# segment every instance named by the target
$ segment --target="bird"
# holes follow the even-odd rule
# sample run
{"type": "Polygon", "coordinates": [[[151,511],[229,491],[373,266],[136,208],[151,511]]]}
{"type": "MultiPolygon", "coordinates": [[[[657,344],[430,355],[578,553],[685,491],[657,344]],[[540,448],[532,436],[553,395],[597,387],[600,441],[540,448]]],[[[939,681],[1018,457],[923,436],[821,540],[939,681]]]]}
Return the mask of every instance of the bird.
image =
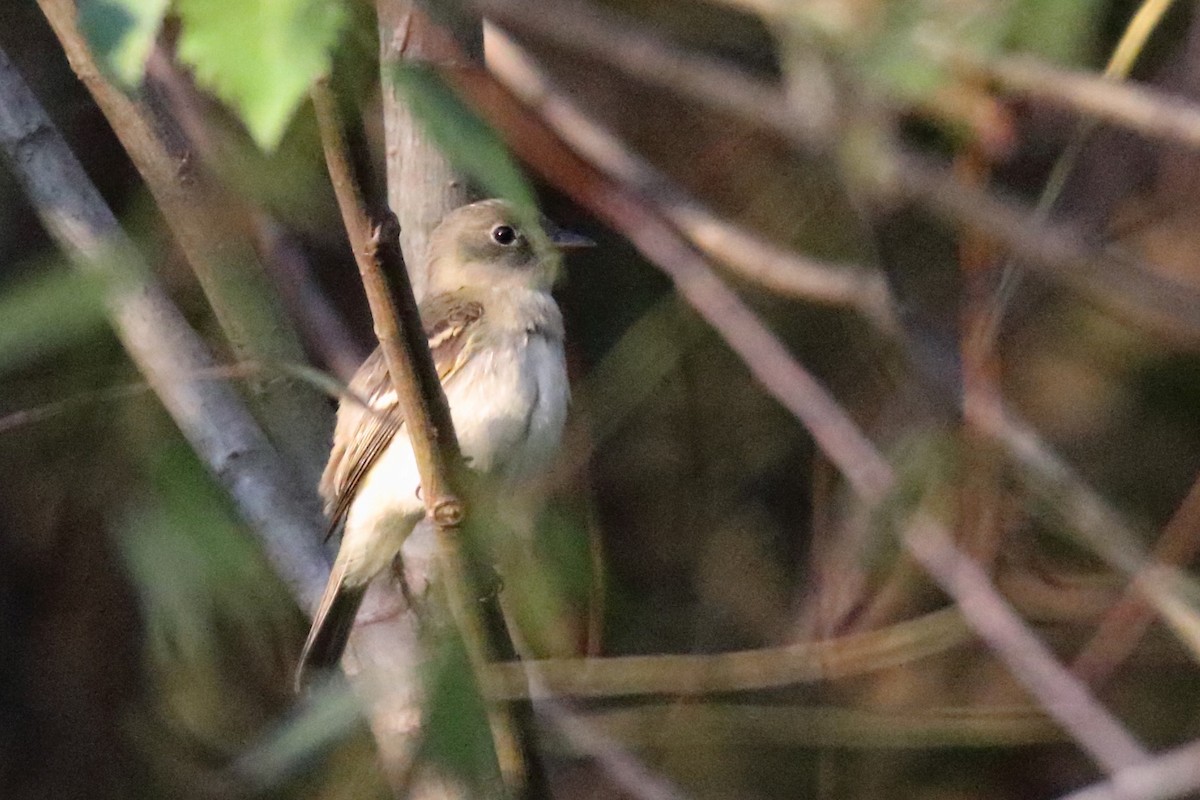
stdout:
{"type": "MultiPolygon", "coordinates": [[[[563,319],[551,291],[560,270],[561,251],[593,245],[590,240],[497,198],[462,206],[447,214],[429,237],[427,293],[418,310],[466,464],[502,486],[516,486],[544,469],[557,451],[567,413],[569,388],[565,362],[563,319]]],[[[331,452],[319,485],[332,533],[342,529],[340,547],[300,657],[295,684],[300,690],[313,672],[338,666],[369,583],[392,568],[405,542],[425,514],[416,459],[383,356],[378,348],[365,359],[349,384],[349,397],[339,404],[331,452]]]]}

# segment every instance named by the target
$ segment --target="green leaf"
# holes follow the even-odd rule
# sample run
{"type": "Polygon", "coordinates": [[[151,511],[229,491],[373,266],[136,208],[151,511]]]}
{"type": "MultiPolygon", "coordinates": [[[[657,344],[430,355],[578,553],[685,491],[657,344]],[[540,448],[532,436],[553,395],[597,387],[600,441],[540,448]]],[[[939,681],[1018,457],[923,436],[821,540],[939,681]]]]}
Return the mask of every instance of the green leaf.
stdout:
{"type": "Polygon", "coordinates": [[[208,664],[221,650],[221,638],[235,633],[242,646],[261,663],[270,663],[276,656],[273,643],[286,640],[287,631],[294,621],[292,602],[272,573],[253,540],[247,535],[219,487],[215,485],[189,448],[178,440],[155,440],[148,443],[143,470],[154,494],[132,503],[121,525],[118,540],[123,562],[140,599],[149,653],[162,663],[197,665],[208,664]]]}
{"type": "MultiPolygon", "coordinates": [[[[456,631],[446,628],[438,638],[436,655],[427,666],[425,712],[421,745],[421,756],[441,768],[444,774],[455,777],[468,786],[479,788],[495,785],[498,775],[497,765],[485,703],[479,692],[467,653],[456,631]]],[[[481,791],[477,796],[488,796],[481,791]]]]}
{"type": "Polygon", "coordinates": [[[268,151],[276,147],[313,81],[329,71],[333,49],[342,30],[345,15],[340,4],[332,0],[176,0],[182,28],[178,49],[179,58],[193,67],[198,81],[236,109],[257,144],[268,151]]]}
{"type": "Polygon", "coordinates": [[[96,279],[73,272],[57,271],[8,289],[0,297],[0,371],[13,368],[76,342],[100,328],[106,321],[106,311],[103,301],[103,284],[96,279]]]}
{"type": "Polygon", "coordinates": [[[169,0],[81,0],[78,11],[79,26],[101,68],[118,83],[129,90],[142,82],[146,62],[162,24],[163,19],[169,5],[169,0]]]}
{"type": "Polygon", "coordinates": [[[1013,13],[1010,35],[1010,44],[1013,49],[1038,55],[1055,62],[1065,64],[1082,64],[1095,44],[1107,5],[1099,0],[1019,0],[1013,13]]]}
{"type": "Polygon", "coordinates": [[[536,201],[532,190],[497,134],[459,99],[430,68],[403,66],[393,71],[392,78],[405,97],[413,113],[421,122],[455,167],[465,173],[492,196],[505,198],[522,212],[536,219],[536,201]]]}
{"type": "Polygon", "coordinates": [[[322,757],[363,725],[362,704],[344,680],[333,679],[318,685],[309,690],[288,718],[240,756],[233,766],[233,771],[259,791],[280,785],[287,779],[320,764],[322,757]]]}

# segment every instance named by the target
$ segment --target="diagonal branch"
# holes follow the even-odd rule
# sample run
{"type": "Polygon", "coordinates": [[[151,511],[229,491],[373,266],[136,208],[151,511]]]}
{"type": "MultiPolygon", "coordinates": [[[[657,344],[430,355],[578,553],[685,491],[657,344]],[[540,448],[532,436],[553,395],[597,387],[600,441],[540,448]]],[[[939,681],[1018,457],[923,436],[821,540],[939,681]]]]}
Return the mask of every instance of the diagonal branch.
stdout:
{"type": "Polygon", "coordinates": [[[116,334],[195,451],[228,492],[245,520],[250,524],[276,570],[305,608],[314,608],[328,571],[319,543],[321,525],[297,495],[287,469],[227,381],[196,377],[216,370],[211,353],[163,291],[148,276],[151,272],[7,56],[0,50],[0,149],[49,233],[79,269],[101,276],[109,286],[107,301],[116,334]]]}
{"type": "MultiPolygon", "coordinates": [[[[981,189],[962,185],[942,167],[933,165],[905,150],[881,141],[874,150],[862,149],[863,154],[874,159],[874,164],[856,165],[856,174],[873,178],[864,188],[880,204],[911,201],[948,220],[977,229],[1005,251],[1028,261],[1029,267],[1069,286],[1083,290],[1143,326],[1193,342],[1200,339],[1200,295],[1188,286],[1168,279],[1151,265],[1128,261],[1091,246],[1073,227],[1043,220],[1035,210],[981,189]]],[[[658,37],[636,29],[618,14],[578,0],[559,0],[550,11],[532,0],[473,0],[473,5],[514,35],[529,36],[592,57],[643,83],[673,92],[772,132],[804,154],[820,156],[834,146],[837,132],[804,124],[783,88],[730,63],[692,53],[658,37]]]]}
{"type": "Polygon", "coordinates": [[[1133,797],[1139,800],[1168,800],[1193,794],[1200,786],[1200,741],[1193,741],[1143,762],[1118,771],[1107,780],[1063,796],[1059,800],[1128,800],[1133,797]]]}
{"type": "Polygon", "coordinates": [[[639,188],[696,247],[724,265],[737,276],[784,296],[824,305],[841,306],[857,310],[886,334],[895,335],[897,323],[890,293],[884,274],[853,264],[828,264],[792,253],[724,219],[705,207],[629,148],[553,84],[528,53],[509,36],[495,27],[488,30],[488,65],[498,78],[554,128],[555,132],[611,178],[639,188]]]}
{"type": "MultiPolygon", "coordinates": [[[[238,202],[190,155],[183,135],[165,115],[156,112],[147,102],[129,97],[104,78],[77,26],[75,0],[37,0],[40,8],[56,34],[72,67],[98,105],[148,187],[188,264],[196,275],[222,329],[239,359],[272,363],[302,363],[306,360],[298,336],[265,278],[238,202]]],[[[299,381],[289,380],[255,381],[251,387],[251,401],[276,445],[299,470],[299,476],[307,487],[315,487],[328,445],[330,417],[324,398],[299,381]]]]}
{"type": "MultiPolygon", "coordinates": [[[[636,189],[616,183],[577,155],[485,72],[456,71],[445,74],[450,83],[490,121],[524,160],[565,193],[626,236],[645,257],[671,277],[683,298],[726,340],[766,391],[796,416],[868,507],[876,507],[894,490],[896,479],[891,467],[830,394],[795,359],[757,317],[636,189]]],[[[1049,712],[1096,763],[1110,773],[1142,758],[1141,747],[1126,735],[1113,740],[1108,734],[1122,729],[1119,722],[1041,644],[985,576],[970,574],[965,577],[976,596],[985,598],[990,607],[1003,609],[1010,624],[997,633],[1007,651],[1034,654],[1032,658],[1011,658],[999,653],[1018,679],[1031,688],[1048,679],[1055,688],[1048,696],[1034,691],[1049,712]],[[1071,708],[1052,702],[1054,695],[1073,698],[1071,708]],[[1102,720],[1098,735],[1080,726],[1102,720]]],[[[922,520],[920,526],[947,540],[944,547],[938,543],[939,556],[963,560],[939,524],[922,520]]],[[[929,568],[932,579],[952,597],[959,597],[963,588],[942,571],[929,568]]],[[[904,538],[906,549],[923,562],[921,547],[904,538]]]]}

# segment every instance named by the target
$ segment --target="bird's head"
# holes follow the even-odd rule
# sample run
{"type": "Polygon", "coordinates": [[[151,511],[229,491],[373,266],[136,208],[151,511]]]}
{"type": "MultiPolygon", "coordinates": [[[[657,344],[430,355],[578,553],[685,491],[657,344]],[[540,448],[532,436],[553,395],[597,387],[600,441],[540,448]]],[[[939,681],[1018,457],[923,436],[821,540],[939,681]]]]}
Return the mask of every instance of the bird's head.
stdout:
{"type": "Polygon", "coordinates": [[[548,291],[559,274],[561,251],[593,245],[587,238],[560,228],[544,218],[535,221],[506,201],[491,198],[458,208],[446,216],[433,232],[430,241],[430,293],[453,291],[466,287],[521,288],[548,291]]]}

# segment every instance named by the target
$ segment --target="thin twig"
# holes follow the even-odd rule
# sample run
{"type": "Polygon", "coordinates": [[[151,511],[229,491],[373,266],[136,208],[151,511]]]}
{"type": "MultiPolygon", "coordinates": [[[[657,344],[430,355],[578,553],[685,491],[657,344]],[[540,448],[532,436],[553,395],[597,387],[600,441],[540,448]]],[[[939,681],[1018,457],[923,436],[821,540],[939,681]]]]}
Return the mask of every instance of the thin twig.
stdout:
{"type": "MultiPolygon", "coordinates": [[[[486,73],[457,71],[447,77],[504,136],[510,145],[538,172],[628,238],[641,253],[673,279],[679,292],[741,358],[763,387],[803,423],[821,449],[839,469],[867,507],[875,507],[893,490],[896,480],[890,466],[822,386],[792,356],[764,324],[636,190],[613,182],[569,149],[542,123],[521,108],[519,102],[486,73]]],[[[1033,686],[1048,679],[1063,697],[1071,696],[1074,708],[1066,709],[1046,696],[1049,710],[1094,761],[1109,770],[1120,768],[1140,756],[1140,748],[1085,688],[1043,648],[1034,659],[1005,658],[1019,680],[1033,686]],[[1079,720],[1102,721],[1099,733],[1079,728],[1079,720]],[[1027,672],[1054,666],[1049,678],[1027,672]]],[[[954,573],[955,584],[940,570],[930,575],[953,597],[961,593],[966,580],[977,597],[985,597],[989,606],[1003,608],[1010,624],[991,630],[1011,652],[1035,652],[1038,640],[984,576],[962,571],[954,573]]],[[[930,523],[921,527],[945,538],[940,526],[930,523]]],[[[920,559],[923,555],[920,541],[908,549],[920,559]]]]}
{"type": "Polygon", "coordinates": [[[1169,94],[1146,86],[1114,82],[1093,74],[1052,67],[1030,57],[1013,57],[977,62],[951,56],[963,69],[978,72],[1006,91],[1055,104],[1085,116],[1124,127],[1145,137],[1181,145],[1193,149],[1200,149],[1200,107],[1183,97],[1169,94]]]}
{"type": "Polygon", "coordinates": [[[829,145],[834,131],[809,129],[811,122],[795,112],[779,88],[721,60],[689,52],[664,39],[627,23],[622,17],[599,6],[575,0],[558,0],[551,8],[532,0],[472,0],[471,5],[508,31],[546,41],[603,62],[644,84],[668,88],[682,97],[696,100],[718,111],[773,130],[791,142],[810,151],[824,149],[829,145]]]}
{"type": "MultiPolygon", "coordinates": [[[[1105,79],[1115,81],[1126,79],[1146,42],[1174,0],[1143,0],[1141,7],[1127,26],[1103,73],[1105,79]]],[[[1065,148],[1056,160],[1035,206],[1034,212],[1040,220],[1049,217],[1090,137],[1100,123],[1095,118],[1086,118],[1078,121],[1065,148]]],[[[997,336],[1008,306],[1019,287],[1023,274],[1022,266],[1010,258],[1004,263],[995,293],[991,318],[984,333],[985,339],[990,342],[997,336]]]]}
{"type": "Polygon", "coordinates": [[[504,84],[538,113],[569,144],[614,179],[639,188],[694,245],[742,278],[781,295],[820,304],[849,307],[858,311],[888,335],[895,335],[897,325],[889,288],[882,273],[852,264],[828,264],[793,253],[719,217],[629,148],[553,84],[527,52],[505,33],[493,27],[488,32],[488,66],[504,84]]]}
{"type": "MultiPolygon", "coordinates": [[[[876,152],[876,184],[868,187],[877,202],[913,201],[956,223],[965,223],[994,240],[997,246],[1027,261],[1029,266],[1071,286],[1085,290],[1142,325],[1195,342],[1200,340],[1200,294],[1182,284],[1162,277],[1161,270],[1120,259],[1090,246],[1072,227],[1048,223],[1023,206],[980,189],[964,186],[945,171],[905,151],[884,146],[876,152]]],[[[809,131],[796,116],[784,90],[730,63],[692,54],[658,37],[639,31],[617,14],[571,0],[547,8],[530,0],[473,0],[475,5],[513,34],[538,37],[557,46],[583,52],[639,80],[697,101],[773,132],[809,156],[830,147],[833,131],[809,131]]]]}
{"type": "Polygon", "coordinates": [[[918,203],[952,224],[962,224],[982,234],[1041,273],[1088,294],[1139,325],[1192,342],[1200,341],[1200,293],[1164,276],[1162,271],[1141,262],[1121,260],[1090,247],[1074,227],[1042,219],[1034,212],[996,194],[965,186],[940,167],[913,154],[894,153],[891,185],[896,197],[918,203]]]}
{"type": "MultiPolygon", "coordinates": [[[[1139,589],[1153,575],[1152,567],[1146,567],[1133,576],[1132,584],[1101,621],[1091,638],[1075,658],[1072,667],[1076,674],[1093,686],[1103,684],[1118,666],[1129,657],[1154,619],[1153,608],[1144,600],[1144,591],[1139,589]]],[[[1200,479],[1198,477],[1163,531],[1152,552],[1152,559],[1155,564],[1184,565],[1200,552],[1200,479]]]]}
{"type": "Polygon", "coordinates": [[[889,669],[962,646],[972,641],[971,632],[957,612],[949,608],[874,631],[780,647],[704,655],[661,655],[533,660],[515,664],[492,664],[497,698],[518,699],[531,697],[523,666],[535,667],[544,686],[556,696],[586,698],[663,695],[677,697],[713,695],[735,692],[752,691],[842,679],[871,672],[889,669]]]}
{"type": "MultiPolygon", "coordinates": [[[[293,318],[306,348],[344,382],[348,382],[366,354],[317,282],[313,263],[293,236],[283,229],[273,217],[261,208],[246,207],[238,213],[243,219],[246,231],[289,316],[293,318]]],[[[146,64],[146,84],[152,88],[157,118],[168,117],[176,124],[189,144],[189,158],[197,158],[207,166],[218,181],[224,176],[218,174],[223,163],[238,161],[229,157],[202,111],[205,100],[159,42],[153,48],[146,64]]],[[[236,198],[239,204],[245,206],[242,198],[236,198]]]]}
{"type": "Polygon", "coordinates": [[[258,250],[263,254],[264,265],[271,273],[276,287],[292,315],[298,320],[300,333],[311,352],[335,375],[345,383],[349,381],[366,354],[315,279],[312,262],[298,242],[273,219],[263,213],[256,213],[252,222],[258,250]]]}
{"type": "Polygon", "coordinates": [[[984,707],[898,704],[875,708],[727,702],[676,704],[672,706],[630,705],[592,709],[586,713],[586,723],[598,732],[619,742],[634,753],[651,751],[658,759],[669,760],[672,749],[694,748],[694,740],[679,733],[690,730],[716,730],[729,740],[753,746],[764,745],[791,748],[836,748],[851,751],[892,751],[910,748],[921,752],[919,758],[938,759],[937,748],[1018,747],[1042,744],[1063,744],[1068,738],[1041,709],[1032,704],[984,707]]]}
{"type": "Polygon", "coordinates": [[[991,584],[986,574],[975,561],[961,553],[935,522],[918,517],[905,534],[906,547],[942,589],[950,595],[973,628],[1052,717],[1060,723],[1095,761],[1111,775],[1144,760],[1148,755],[1119,722],[1099,705],[1084,686],[1028,628],[991,584]]]}

